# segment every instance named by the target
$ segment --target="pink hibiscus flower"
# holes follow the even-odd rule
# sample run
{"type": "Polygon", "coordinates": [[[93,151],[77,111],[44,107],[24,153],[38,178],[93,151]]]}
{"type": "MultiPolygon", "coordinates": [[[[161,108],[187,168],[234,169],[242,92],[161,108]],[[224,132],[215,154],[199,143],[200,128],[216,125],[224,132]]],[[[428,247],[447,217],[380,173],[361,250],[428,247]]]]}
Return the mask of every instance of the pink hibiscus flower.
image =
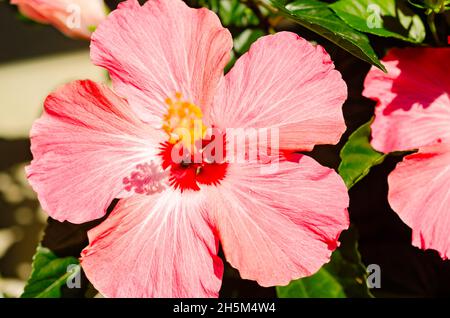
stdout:
{"type": "Polygon", "coordinates": [[[408,48],[408,49],[392,49],[383,60],[388,72],[386,74],[372,67],[365,81],[364,96],[377,100],[376,115],[372,128],[372,144],[374,148],[385,153],[418,149],[417,153],[406,156],[403,160],[389,176],[389,201],[391,206],[405,223],[412,228],[412,244],[423,249],[433,249],[438,251],[443,259],[450,258],[450,237],[448,233],[450,226],[450,65],[450,48],[408,48]]]}
{"type": "MultiPolygon", "coordinates": [[[[222,27],[217,16],[207,9],[191,9],[181,0],[152,0],[141,7],[136,0],[122,3],[92,35],[91,56],[94,63],[107,69],[110,73],[115,91],[90,81],[77,81],[61,88],[47,98],[43,115],[33,126],[31,134],[34,160],[27,169],[29,181],[38,194],[42,206],[54,219],[79,223],[102,217],[113,199],[120,198],[119,203],[104,222],[89,232],[89,245],[82,253],[81,264],[89,279],[102,294],[109,297],[169,297],[218,296],[224,264],[217,255],[220,241],[226,258],[244,278],[258,281],[262,286],[285,285],[291,280],[312,274],[328,261],[337,244],[340,232],[348,227],[348,196],[344,183],[333,170],[322,166],[309,157],[290,153],[295,150],[310,150],[317,144],[337,143],[345,129],[341,107],[346,98],[346,86],[323,47],[312,45],[293,33],[285,32],[260,38],[225,77],[222,72],[229,59],[232,42],[231,34],[222,27]],[[234,162],[212,162],[202,157],[200,162],[178,163],[171,158],[172,149],[180,144],[189,147],[177,132],[181,127],[191,129],[194,120],[200,120],[203,126],[221,131],[227,145],[231,138],[223,133],[229,128],[265,128],[279,131],[279,144],[265,160],[234,162]],[[278,169],[265,169],[275,162],[278,169]]],[[[200,151],[209,143],[201,128],[193,151],[200,151]]]]}
{"type": "Polygon", "coordinates": [[[40,23],[52,25],[68,36],[72,37],[89,39],[93,30],[102,20],[106,18],[107,7],[105,5],[103,0],[11,0],[11,4],[17,5],[21,13],[30,19],[40,23]]]}

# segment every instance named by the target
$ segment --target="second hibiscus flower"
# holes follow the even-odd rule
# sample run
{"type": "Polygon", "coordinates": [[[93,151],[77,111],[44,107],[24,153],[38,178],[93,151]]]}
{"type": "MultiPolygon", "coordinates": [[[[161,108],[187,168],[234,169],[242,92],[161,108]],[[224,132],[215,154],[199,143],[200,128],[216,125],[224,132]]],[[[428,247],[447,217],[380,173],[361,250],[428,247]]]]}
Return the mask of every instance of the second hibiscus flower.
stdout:
{"type": "Polygon", "coordinates": [[[408,226],[412,227],[412,243],[419,248],[437,250],[443,259],[450,259],[450,237],[448,233],[450,226],[450,65],[450,48],[408,48],[406,49],[392,49],[382,61],[388,70],[387,74],[372,68],[365,81],[364,95],[378,101],[375,120],[372,126],[372,144],[375,149],[387,153],[395,151],[407,151],[418,150],[416,154],[407,155],[389,176],[389,202],[392,208],[408,226]]]}
{"type": "Polygon", "coordinates": [[[78,38],[89,39],[93,30],[99,23],[105,19],[108,9],[103,0],[11,0],[11,4],[17,5],[21,13],[28,18],[40,23],[52,25],[68,36],[78,38]]]}
{"type": "Polygon", "coordinates": [[[333,170],[320,165],[308,156],[293,154],[296,150],[308,151],[318,144],[336,144],[345,130],[341,107],[347,96],[346,86],[326,52],[319,46],[314,46],[292,33],[284,32],[260,38],[226,76],[222,75],[232,47],[232,38],[214,13],[205,9],[191,9],[179,0],[149,0],[143,7],[135,0],[123,2],[92,35],[91,58],[95,64],[106,68],[111,75],[114,89],[88,81],[77,81],[61,88],[47,98],[44,115],[34,124],[31,134],[34,160],[28,168],[28,177],[44,209],[55,219],[79,223],[102,217],[113,199],[120,198],[118,205],[104,222],[89,232],[89,245],[82,253],[81,264],[89,279],[103,295],[111,297],[169,297],[218,296],[224,265],[217,255],[220,241],[227,260],[238,269],[243,278],[258,281],[262,286],[285,285],[291,280],[313,274],[326,262],[337,245],[340,233],[348,227],[348,195],[344,183],[333,170]],[[203,154],[207,141],[207,127],[221,132],[227,145],[231,137],[225,133],[229,128],[277,130],[280,139],[265,160],[241,162],[208,160],[203,154]],[[200,153],[201,162],[177,162],[169,155],[178,144],[200,153]],[[195,122],[200,122],[200,133],[187,144],[179,130],[196,130],[195,122]],[[277,169],[264,169],[276,162],[277,169]]]}

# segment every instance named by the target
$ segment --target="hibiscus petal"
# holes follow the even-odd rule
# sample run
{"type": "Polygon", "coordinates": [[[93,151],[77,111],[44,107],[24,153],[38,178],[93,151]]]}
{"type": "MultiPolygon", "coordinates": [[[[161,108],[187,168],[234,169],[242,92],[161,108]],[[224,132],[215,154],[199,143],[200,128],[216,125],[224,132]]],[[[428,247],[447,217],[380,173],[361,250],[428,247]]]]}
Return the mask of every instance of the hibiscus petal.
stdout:
{"type": "Polygon", "coordinates": [[[323,264],[329,261],[332,251],[337,247],[339,234],[350,225],[347,210],[348,198],[346,187],[340,177],[331,169],[323,167],[307,156],[297,155],[298,162],[280,161],[278,166],[272,166],[272,172],[268,165],[248,164],[230,164],[227,177],[222,181],[220,186],[207,188],[225,256],[232,266],[238,269],[242,278],[256,280],[261,286],[286,285],[291,280],[310,275],[317,271],[323,264]]]}
{"type": "Polygon", "coordinates": [[[27,170],[29,182],[37,193],[42,207],[54,218],[60,221],[67,220],[74,223],[81,223],[102,217],[113,199],[121,196],[121,192],[124,187],[122,179],[130,174],[139,163],[151,160],[157,153],[158,133],[145,124],[130,110],[126,101],[117,96],[108,87],[89,81],[77,81],[64,86],[49,96],[45,102],[45,113],[34,124],[31,133],[31,148],[34,158],[27,170]]]}
{"type": "Polygon", "coordinates": [[[44,15],[43,14],[42,10],[36,10],[33,6],[29,4],[29,1],[17,0],[11,0],[11,2],[10,3],[18,6],[21,13],[22,14],[28,18],[33,20],[39,23],[45,24],[48,23],[48,18],[44,15]]]}
{"type": "Polygon", "coordinates": [[[91,57],[95,64],[104,67],[110,72],[116,91],[126,97],[146,120],[158,120],[153,116],[161,117],[166,111],[165,98],[173,97],[176,92],[182,93],[183,97],[204,109],[208,108],[214,95],[218,81],[223,74],[223,69],[228,61],[233,42],[230,33],[222,27],[218,18],[213,12],[206,9],[192,9],[180,0],[151,0],[141,7],[136,0],[130,0],[121,4],[118,9],[111,13],[105,22],[100,25],[92,36],[91,57]]]}
{"type": "Polygon", "coordinates": [[[247,53],[243,55],[221,83],[209,119],[212,124],[220,128],[280,128],[280,148],[310,150],[317,144],[336,144],[346,128],[342,112],[342,105],[346,99],[347,93],[346,85],[338,71],[334,70],[334,66],[329,56],[322,47],[313,45],[293,33],[287,32],[281,32],[276,34],[263,37],[256,41],[247,53]]]}
{"type": "Polygon", "coordinates": [[[82,252],[81,264],[89,279],[102,294],[108,297],[218,297],[224,265],[218,256],[218,241],[215,236],[213,227],[205,212],[204,197],[200,192],[187,191],[182,194],[169,190],[152,196],[137,195],[120,201],[107,220],[89,232],[90,245],[82,252]]]}
{"type": "Polygon", "coordinates": [[[418,153],[407,156],[402,161],[389,176],[389,202],[393,209],[407,225],[413,229],[413,245],[423,249],[436,249],[444,259],[450,258],[450,238],[449,234],[450,224],[450,145],[437,144],[435,145],[421,148],[418,153]]]}
{"type": "Polygon", "coordinates": [[[433,143],[442,139],[450,139],[450,79],[448,75],[450,71],[450,64],[445,61],[450,61],[450,48],[409,48],[405,49],[392,49],[382,61],[388,70],[387,74],[374,67],[370,71],[366,77],[363,95],[378,102],[375,112],[375,120],[372,125],[372,144],[375,149],[386,153],[396,151],[412,150],[433,143]]]}

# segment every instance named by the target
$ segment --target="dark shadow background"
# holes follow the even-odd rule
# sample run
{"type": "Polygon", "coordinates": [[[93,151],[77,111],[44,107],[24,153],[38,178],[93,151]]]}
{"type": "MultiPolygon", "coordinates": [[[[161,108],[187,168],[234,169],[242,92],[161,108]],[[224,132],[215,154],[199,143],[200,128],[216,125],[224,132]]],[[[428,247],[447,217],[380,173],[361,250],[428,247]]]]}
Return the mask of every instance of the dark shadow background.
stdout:
{"type": "MultiPolygon", "coordinates": [[[[421,251],[410,244],[411,230],[394,214],[387,201],[387,177],[401,157],[390,156],[383,164],[374,168],[367,177],[350,190],[350,216],[358,231],[360,251],[365,264],[378,264],[381,268],[381,289],[371,290],[376,297],[450,297],[450,262],[441,260],[435,251],[421,251]]],[[[316,41],[327,49],[349,88],[349,97],[343,108],[348,129],[338,146],[317,146],[310,155],[323,164],[337,169],[339,162],[339,151],[351,132],[369,120],[373,115],[374,102],[361,97],[363,80],[370,66],[310,32],[297,26],[285,25],[286,28],[296,32],[307,39],[316,41]]],[[[0,63],[5,63],[15,60],[88,48],[87,42],[68,39],[53,28],[17,20],[17,12],[5,2],[0,2],[0,63]]],[[[20,278],[17,271],[17,266],[30,261],[41,236],[45,224],[37,222],[22,224],[15,219],[12,212],[21,207],[27,207],[36,213],[38,202],[34,199],[26,198],[19,202],[11,203],[0,194],[0,229],[14,228],[20,239],[10,247],[0,260],[0,274],[4,277],[20,278]]],[[[78,256],[82,248],[87,244],[86,231],[101,221],[96,221],[81,225],[75,225],[50,220],[43,243],[60,256],[78,256]]],[[[228,297],[275,297],[275,288],[263,288],[252,282],[240,279],[238,272],[226,265],[221,296],[228,297]]],[[[6,140],[0,138],[0,173],[11,175],[17,164],[26,163],[31,160],[28,139],[6,140]]],[[[379,55],[383,57],[385,48],[402,45],[398,42],[372,37],[372,42],[379,55]]],[[[92,288],[85,279],[82,290],[65,290],[64,295],[68,297],[80,297],[87,291],[92,293],[92,288]]],[[[107,1],[113,8],[120,1],[107,1]]],[[[447,33],[445,21],[439,24],[447,33]]],[[[9,107],[5,105],[0,102],[0,107],[9,107]]]]}

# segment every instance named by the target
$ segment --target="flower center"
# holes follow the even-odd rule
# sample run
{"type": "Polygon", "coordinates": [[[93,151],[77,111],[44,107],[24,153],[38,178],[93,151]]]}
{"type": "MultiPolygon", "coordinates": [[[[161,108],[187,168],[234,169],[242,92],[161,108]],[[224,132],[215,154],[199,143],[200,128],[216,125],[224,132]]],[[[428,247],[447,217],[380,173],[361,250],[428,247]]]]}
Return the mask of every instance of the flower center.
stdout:
{"type": "MultiPolygon", "coordinates": [[[[210,151],[204,151],[206,147],[212,143],[212,139],[205,139],[207,128],[202,122],[203,115],[201,109],[193,103],[182,99],[181,93],[175,93],[175,99],[167,98],[166,103],[168,107],[167,113],[163,118],[164,122],[162,128],[168,135],[168,141],[161,144],[161,150],[160,155],[162,159],[162,168],[169,172],[169,182],[171,186],[182,191],[188,189],[197,191],[200,190],[199,184],[212,185],[217,185],[225,177],[228,164],[224,161],[211,160],[210,151]]],[[[224,138],[217,143],[223,150],[224,144],[224,138]]]]}
{"type": "Polygon", "coordinates": [[[161,161],[138,164],[128,177],[123,178],[123,186],[126,191],[132,191],[138,194],[151,195],[165,190],[169,185],[176,189],[200,191],[200,184],[207,185],[217,185],[225,177],[228,165],[222,157],[216,155],[217,147],[224,152],[225,144],[225,135],[213,127],[210,136],[206,137],[207,128],[202,121],[203,115],[200,107],[188,101],[183,100],[181,93],[175,93],[175,99],[167,98],[165,102],[168,108],[166,113],[163,117],[163,124],[162,128],[168,135],[167,141],[161,143],[159,154],[161,161]]]}
{"type": "Polygon", "coordinates": [[[163,130],[168,134],[169,138],[168,142],[172,144],[177,144],[179,143],[188,149],[192,152],[197,151],[196,143],[200,140],[202,140],[206,132],[206,127],[202,121],[203,115],[200,107],[188,101],[183,100],[181,93],[175,93],[175,101],[168,97],[165,101],[168,107],[167,113],[163,118],[164,123],[163,126],[163,130]]]}

